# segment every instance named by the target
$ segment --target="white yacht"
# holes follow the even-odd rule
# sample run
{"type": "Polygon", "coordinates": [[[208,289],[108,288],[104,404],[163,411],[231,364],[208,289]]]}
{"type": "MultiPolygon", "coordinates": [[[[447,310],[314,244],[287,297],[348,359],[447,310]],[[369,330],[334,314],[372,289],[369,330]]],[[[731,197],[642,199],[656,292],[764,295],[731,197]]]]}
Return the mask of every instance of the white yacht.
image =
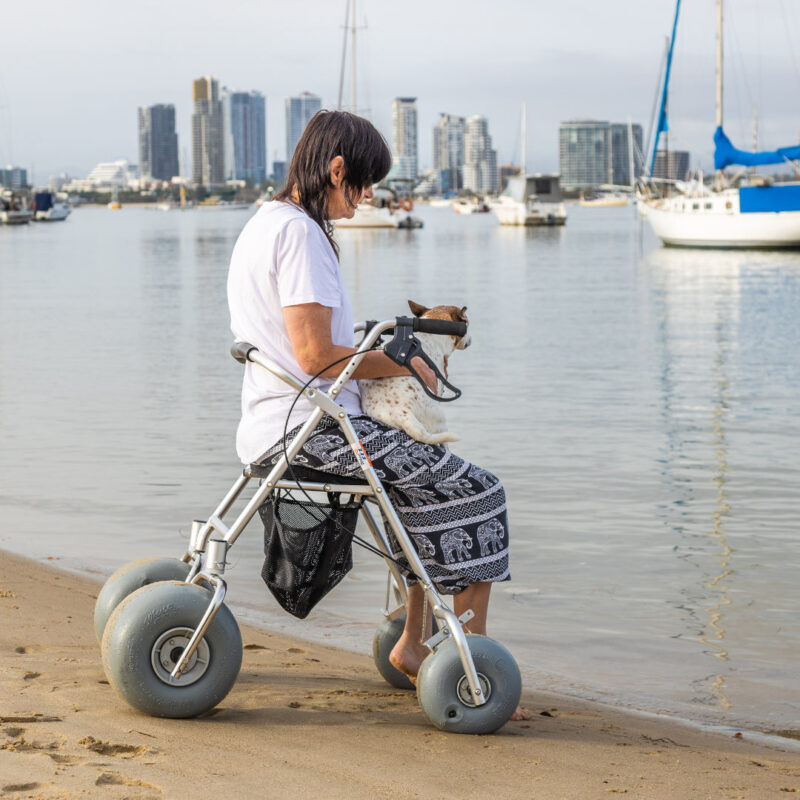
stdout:
{"type": "Polygon", "coordinates": [[[498,197],[488,202],[501,225],[538,226],[559,226],[565,224],[567,215],[561,192],[559,174],[537,174],[509,178],[507,189],[498,197]]]}
{"type": "MultiPolygon", "coordinates": [[[[767,248],[800,247],[800,183],[773,183],[771,179],[757,174],[745,176],[743,169],[730,180],[723,171],[727,166],[737,165],[743,168],[772,164],[785,164],[800,159],[800,146],[782,148],[769,152],[752,152],[736,149],[723,131],[723,73],[722,0],[717,1],[716,111],[715,151],[714,156],[716,176],[712,187],[705,186],[701,180],[674,183],[675,193],[665,196],[651,185],[642,185],[636,193],[640,212],[650,223],[657,236],[667,245],[712,248],[767,248]]],[[[661,102],[651,164],[651,175],[660,134],[668,129],[666,111],[670,69],[680,6],[678,1],[676,9],[666,67],[661,102]]]]}

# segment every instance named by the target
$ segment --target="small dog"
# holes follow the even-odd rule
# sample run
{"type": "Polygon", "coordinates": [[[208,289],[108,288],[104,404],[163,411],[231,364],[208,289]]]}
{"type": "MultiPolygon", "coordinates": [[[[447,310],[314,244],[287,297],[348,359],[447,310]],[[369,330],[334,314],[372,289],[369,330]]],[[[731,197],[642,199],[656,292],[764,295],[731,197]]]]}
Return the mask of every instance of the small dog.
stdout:
{"type": "MultiPolygon", "coordinates": [[[[393,377],[358,381],[363,412],[386,424],[403,430],[415,440],[430,444],[437,444],[459,440],[458,436],[448,431],[442,404],[430,399],[414,377],[393,377]]],[[[464,349],[471,343],[469,333],[462,337],[415,333],[425,352],[442,374],[446,374],[447,357],[456,349],[464,349]]],[[[457,321],[467,323],[466,307],[436,306],[430,309],[409,300],[409,307],[416,317],[457,321]]]]}

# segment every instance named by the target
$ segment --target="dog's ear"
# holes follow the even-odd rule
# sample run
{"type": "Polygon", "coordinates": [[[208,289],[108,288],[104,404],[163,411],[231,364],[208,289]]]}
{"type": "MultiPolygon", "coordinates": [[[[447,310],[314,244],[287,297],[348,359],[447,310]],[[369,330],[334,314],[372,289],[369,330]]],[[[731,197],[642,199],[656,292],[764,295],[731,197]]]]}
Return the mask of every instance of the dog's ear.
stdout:
{"type": "Polygon", "coordinates": [[[411,311],[416,317],[422,317],[429,309],[411,300],[408,300],[408,304],[411,311]]]}
{"type": "Polygon", "coordinates": [[[468,317],[467,319],[466,312],[467,308],[466,306],[461,308],[461,309],[458,313],[458,317],[460,321],[468,322],[468,317]]]}

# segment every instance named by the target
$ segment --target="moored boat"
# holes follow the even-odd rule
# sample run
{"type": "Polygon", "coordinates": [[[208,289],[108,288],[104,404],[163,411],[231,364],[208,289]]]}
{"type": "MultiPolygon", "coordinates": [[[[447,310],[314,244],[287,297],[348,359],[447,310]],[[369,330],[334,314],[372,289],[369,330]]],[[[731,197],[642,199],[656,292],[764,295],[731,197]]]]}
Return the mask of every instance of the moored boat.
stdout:
{"type": "Polygon", "coordinates": [[[510,178],[507,187],[500,196],[490,201],[489,205],[501,225],[528,226],[560,226],[566,223],[567,214],[561,192],[559,174],[537,174],[510,178]]]}
{"type": "Polygon", "coordinates": [[[34,221],[64,221],[72,211],[67,204],[58,200],[55,193],[48,191],[34,192],[32,208],[34,221]]]}
{"type": "MultiPolygon", "coordinates": [[[[775,183],[768,177],[756,174],[744,176],[741,172],[730,181],[724,171],[727,166],[752,167],[773,164],[786,164],[800,159],[800,146],[790,146],[767,152],[749,152],[735,148],[723,130],[723,0],[717,0],[716,117],[714,164],[716,173],[713,185],[707,187],[701,178],[688,182],[672,182],[672,191],[666,195],[652,184],[641,185],[636,195],[642,215],[648,219],[656,235],[667,245],[703,248],[777,248],[800,247],[800,183],[775,183]]],[[[666,110],[670,70],[680,9],[678,0],[668,54],[650,170],[652,176],[660,134],[668,130],[666,110]]]]}

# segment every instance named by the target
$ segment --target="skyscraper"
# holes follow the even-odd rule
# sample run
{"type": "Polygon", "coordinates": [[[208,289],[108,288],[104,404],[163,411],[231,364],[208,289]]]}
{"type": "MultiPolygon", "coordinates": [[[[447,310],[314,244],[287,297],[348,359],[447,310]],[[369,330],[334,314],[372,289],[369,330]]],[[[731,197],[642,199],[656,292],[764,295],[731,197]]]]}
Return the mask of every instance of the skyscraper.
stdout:
{"type": "MultiPolygon", "coordinates": [[[[631,184],[630,165],[631,151],[628,140],[628,124],[589,120],[561,122],[559,129],[559,156],[561,179],[563,185],[574,188],[595,188],[604,184],[627,185],[631,184]]],[[[642,127],[632,123],[633,144],[634,178],[641,176],[644,171],[642,155],[642,127]]]]}
{"type": "Polygon", "coordinates": [[[607,121],[584,120],[561,122],[559,129],[559,160],[562,185],[587,189],[611,182],[609,178],[611,145],[610,126],[607,121]]]}
{"type": "Polygon", "coordinates": [[[300,96],[286,98],[286,162],[290,163],[295,148],[308,122],[321,108],[321,101],[319,97],[304,91],[300,96]]]}
{"type": "Polygon", "coordinates": [[[480,194],[496,191],[498,183],[497,160],[496,152],[492,147],[492,141],[488,131],[488,123],[485,117],[476,114],[466,120],[464,141],[465,145],[465,162],[463,168],[463,187],[480,194]]]}
{"type": "Polygon", "coordinates": [[[417,178],[418,164],[417,116],[416,98],[398,97],[392,103],[392,123],[393,129],[392,143],[393,157],[396,167],[394,179],[413,181],[417,178]]]}
{"type": "Polygon", "coordinates": [[[629,185],[644,173],[643,158],[643,134],[641,124],[631,124],[630,129],[632,136],[632,146],[628,145],[629,127],[626,122],[617,124],[611,123],[611,183],[618,185],[629,185]],[[634,174],[630,175],[632,159],[634,174]]]}
{"type": "Polygon", "coordinates": [[[224,146],[222,105],[219,98],[218,81],[211,76],[204,76],[193,82],[192,146],[193,160],[192,177],[195,183],[208,187],[221,186],[224,182],[224,146]]]}
{"type": "Polygon", "coordinates": [[[442,192],[456,191],[463,185],[461,171],[464,164],[464,118],[442,113],[433,131],[434,170],[439,174],[440,188],[442,192]]]}
{"type": "Polygon", "coordinates": [[[652,177],[676,180],[686,180],[690,165],[690,155],[688,151],[674,150],[658,150],[655,159],[653,167],[652,177]]]}
{"type": "Polygon", "coordinates": [[[151,106],[138,108],[139,160],[140,176],[145,181],[150,180],[169,181],[179,174],[178,153],[178,140],[175,128],[175,107],[171,104],[159,104],[151,106]]]}
{"type": "Polygon", "coordinates": [[[245,92],[223,89],[222,95],[225,149],[224,158],[226,179],[251,181],[257,185],[266,181],[266,122],[265,97],[257,91],[245,92]]]}

